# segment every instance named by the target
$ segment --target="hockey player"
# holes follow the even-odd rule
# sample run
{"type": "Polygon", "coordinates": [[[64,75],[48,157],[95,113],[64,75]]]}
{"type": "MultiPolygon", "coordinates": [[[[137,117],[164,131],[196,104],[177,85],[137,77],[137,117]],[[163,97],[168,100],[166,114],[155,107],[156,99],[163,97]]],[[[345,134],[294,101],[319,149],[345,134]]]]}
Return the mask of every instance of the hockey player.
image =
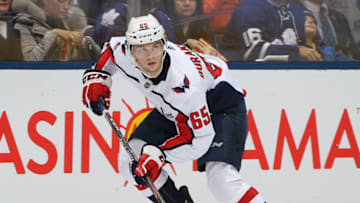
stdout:
{"type": "Polygon", "coordinates": [[[224,54],[229,60],[254,61],[257,59],[263,59],[269,55],[288,55],[289,60],[294,61],[318,61],[323,60],[321,56],[316,50],[312,50],[304,46],[305,42],[304,24],[305,20],[304,11],[300,6],[288,0],[242,0],[237,6],[229,23],[224,31],[224,36],[220,46],[220,52],[224,54]]]}
{"type": "Polygon", "coordinates": [[[128,179],[135,179],[137,186],[150,200],[155,201],[150,190],[144,183],[144,177],[147,173],[162,195],[166,202],[193,202],[184,188],[178,190],[166,171],[161,168],[164,161],[174,163],[198,160],[198,170],[206,172],[208,187],[219,202],[263,203],[264,201],[256,189],[244,182],[239,173],[247,132],[247,112],[244,99],[244,93],[233,78],[228,69],[227,64],[217,57],[195,53],[184,46],[174,44],[165,38],[164,29],[152,15],[131,18],[125,37],[114,37],[104,46],[102,54],[94,68],[86,71],[83,77],[83,101],[96,115],[102,115],[102,110],[99,104],[99,98],[104,96],[106,103],[105,108],[109,109],[110,99],[111,76],[118,72],[137,87],[151,102],[156,107],[136,129],[131,136],[129,143],[135,152],[140,157],[138,163],[131,163],[129,168],[130,159],[122,149],[119,156],[119,168],[123,176],[128,179]]]}

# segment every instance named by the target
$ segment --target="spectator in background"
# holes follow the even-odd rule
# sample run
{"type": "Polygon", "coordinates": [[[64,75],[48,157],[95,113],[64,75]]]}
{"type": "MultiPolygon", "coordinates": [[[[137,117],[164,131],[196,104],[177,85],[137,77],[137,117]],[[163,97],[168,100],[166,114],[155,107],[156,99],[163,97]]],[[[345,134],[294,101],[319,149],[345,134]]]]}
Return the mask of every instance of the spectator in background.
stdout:
{"type": "Polygon", "coordinates": [[[102,14],[109,8],[113,5],[120,2],[122,0],[76,0],[76,2],[75,2],[85,13],[88,19],[88,23],[92,25],[95,25],[96,23],[96,19],[102,14]]]}
{"type": "MultiPolygon", "coordinates": [[[[113,5],[101,15],[97,19],[93,36],[94,39],[101,48],[105,42],[109,41],[111,37],[116,36],[124,36],[127,29],[127,6],[122,3],[118,3],[113,5]]],[[[164,28],[166,32],[167,36],[169,40],[174,40],[174,34],[173,25],[170,19],[166,16],[167,15],[155,7],[158,6],[150,0],[142,0],[141,3],[142,7],[141,8],[141,15],[145,15],[151,13],[160,23],[164,28]]]]}
{"type": "Polygon", "coordinates": [[[321,60],[321,55],[315,50],[303,46],[305,42],[305,38],[304,23],[305,19],[304,10],[296,4],[285,0],[242,0],[235,9],[232,17],[224,32],[224,37],[220,46],[220,50],[229,60],[248,61],[254,61],[258,59],[266,59],[267,56],[286,56],[287,60],[296,61],[306,60],[309,61],[316,61],[321,60]]]}
{"type": "Polygon", "coordinates": [[[15,15],[16,14],[12,11],[11,6],[12,1],[10,0],[1,0],[0,3],[0,47],[1,45],[0,54],[0,61],[22,61],[22,58],[20,42],[20,33],[13,29],[12,20],[11,20],[15,15]]]}
{"type": "Polygon", "coordinates": [[[166,9],[168,15],[174,23],[174,28],[175,38],[174,42],[180,44],[185,43],[189,39],[194,39],[198,40],[198,39],[202,38],[206,41],[216,46],[214,36],[212,31],[211,31],[208,19],[203,19],[203,14],[202,9],[203,7],[202,0],[169,0],[168,5],[166,9]]]}
{"type": "Polygon", "coordinates": [[[325,61],[329,62],[334,61],[355,61],[354,59],[346,55],[341,52],[337,52],[332,46],[327,44],[322,40],[320,38],[317,31],[317,22],[314,16],[309,12],[305,12],[306,16],[305,17],[305,24],[304,29],[305,27],[306,41],[306,46],[315,50],[319,51],[319,52],[322,56],[324,60],[325,61]]]}
{"type": "Polygon", "coordinates": [[[293,0],[302,6],[307,10],[313,13],[318,24],[317,27],[318,33],[321,38],[325,43],[330,45],[334,47],[338,50],[350,56],[360,59],[360,52],[358,47],[356,47],[354,39],[352,35],[350,27],[348,21],[344,15],[338,11],[332,9],[322,0],[293,0]]]}
{"type": "Polygon", "coordinates": [[[203,3],[203,10],[204,14],[212,14],[210,26],[213,32],[222,33],[224,29],[230,20],[233,12],[237,4],[241,2],[241,0],[205,0],[203,3]]]}
{"type": "Polygon", "coordinates": [[[13,8],[19,13],[15,18],[14,28],[20,32],[22,52],[25,61],[59,61],[82,60],[87,60],[85,50],[87,41],[84,37],[82,31],[87,25],[85,15],[80,8],[70,6],[70,0],[14,0],[13,8]]]}

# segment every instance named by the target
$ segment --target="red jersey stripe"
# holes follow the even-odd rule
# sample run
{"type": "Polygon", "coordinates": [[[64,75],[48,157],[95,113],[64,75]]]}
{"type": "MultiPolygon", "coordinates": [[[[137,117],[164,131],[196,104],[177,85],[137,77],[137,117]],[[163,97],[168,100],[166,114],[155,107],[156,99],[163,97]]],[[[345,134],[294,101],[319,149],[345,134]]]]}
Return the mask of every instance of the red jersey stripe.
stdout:
{"type": "Polygon", "coordinates": [[[111,59],[114,64],[115,62],[114,57],[110,46],[108,43],[107,48],[100,57],[96,65],[95,69],[99,70],[103,70],[103,68],[108,60],[111,59]]]}
{"type": "Polygon", "coordinates": [[[193,133],[191,129],[187,124],[188,118],[182,114],[180,113],[178,113],[178,115],[176,117],[177,124],[176,125],[178,129],[179,135],[166,141],[160,148],[163,149],[170,149],[180,145],[186,144],[190,144],[192,141],[192,140],[194,137],[193,133]]]}

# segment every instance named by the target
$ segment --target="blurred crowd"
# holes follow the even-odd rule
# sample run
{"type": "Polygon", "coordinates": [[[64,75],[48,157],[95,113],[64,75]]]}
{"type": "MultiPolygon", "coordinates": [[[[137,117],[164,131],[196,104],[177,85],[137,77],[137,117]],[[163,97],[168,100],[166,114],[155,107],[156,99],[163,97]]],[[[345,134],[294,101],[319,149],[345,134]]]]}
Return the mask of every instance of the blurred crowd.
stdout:
{"type": "MultiPolygon", "coordinates": [[[[179,44],[184,44],[195,51],[215,55],[226,61],[358,61],[360,57],[360,1],[355,0],[206,0],[140,0],[140,16],[150,13],[155,16],[164,27],[169,40],[179,44]]],[[[0,61],[96,61],[104,44],[113,36],[124,36],[127,26],[129,12],[127,0],[0,0],[0,61]]]]}

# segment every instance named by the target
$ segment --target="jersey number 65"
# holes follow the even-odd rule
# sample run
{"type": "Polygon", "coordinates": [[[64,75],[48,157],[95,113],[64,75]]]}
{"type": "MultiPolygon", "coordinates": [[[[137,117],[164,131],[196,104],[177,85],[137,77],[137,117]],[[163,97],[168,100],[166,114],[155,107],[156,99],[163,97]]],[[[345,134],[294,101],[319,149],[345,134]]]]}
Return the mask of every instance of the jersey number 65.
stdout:
{"type": "Polygon", "coordinates": [[[200,109],[200,113],[198,112],[194,112],[190,114],[191,121],[194,129],[198,129],[202,127],[204,126],[202,125],[208,125],[211,121],[211,119],[208,111],[207,110],[206,106],[204,106],[200,109]]]}

